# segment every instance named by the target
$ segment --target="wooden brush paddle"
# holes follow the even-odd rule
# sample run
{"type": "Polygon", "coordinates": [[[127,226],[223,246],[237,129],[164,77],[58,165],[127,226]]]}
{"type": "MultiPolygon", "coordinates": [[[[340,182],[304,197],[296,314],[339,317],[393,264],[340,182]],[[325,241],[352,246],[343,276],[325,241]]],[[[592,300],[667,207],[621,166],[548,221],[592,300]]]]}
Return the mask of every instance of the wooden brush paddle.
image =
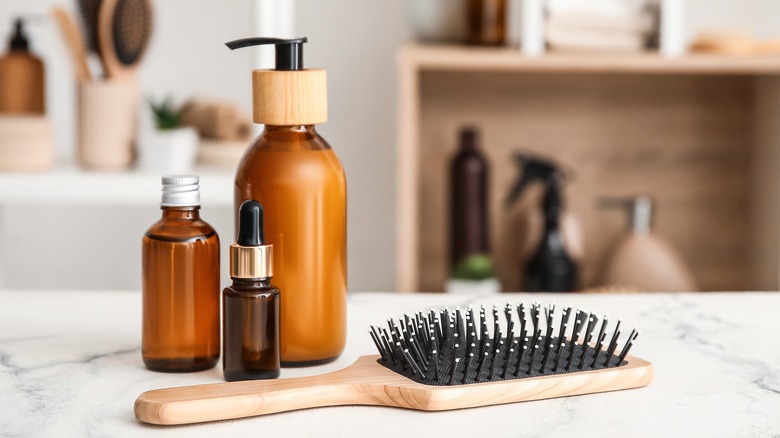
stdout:
{"type": "Polygon", "coordinates": [[[149,0],[103,0],[100,6],[98,21],[98,34],[100,54],[107,78],[114,78],[132,75],[144,54],[150,38],[152,27],[152,7],[149,0]]]}
{"type": "Polygon", "coordinates": [[[135,403],[135,415],[141,421],[154,424],[172,425],[241,418],[315,407],[349,405],[378,405],[432,411],[457,409],[611,391],[641,387],[652,382],[654,372],[651,363],[627,354],[639,333],[636,329],[631,332],[619,353],[620,320],[606,344],[608,320],[605,316],[598,331],[598,316],[583,310],[564,309],[557,326],[554,305],[544,308],[536,303],[528,309],[522,304],[517,307],[520,324],[515,324],[512,305],[505,308],[506,324],[501,325],[498,307],[494,307],[492,335],[483,306],[478,319],[471,308],[466,312],[444,310],[405,316],[396,323],[389,319],[387,328],[371,327],[370,334],[381,355],[361,357],[348,368],[321,376],[263,381],[234,382],[154,390],[141,394],[135,403]]]}

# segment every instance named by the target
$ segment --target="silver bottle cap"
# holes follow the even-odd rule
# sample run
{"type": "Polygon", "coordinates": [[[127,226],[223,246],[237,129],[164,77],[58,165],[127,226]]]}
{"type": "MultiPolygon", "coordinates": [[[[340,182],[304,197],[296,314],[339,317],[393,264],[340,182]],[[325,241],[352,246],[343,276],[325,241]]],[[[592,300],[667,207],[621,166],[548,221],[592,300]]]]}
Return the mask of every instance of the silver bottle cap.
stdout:
{"type": "Polygon", "coordinates": [[[200,206],[199,185],[199,177],[194,175],[167,175],[162,177],[162,199],[161,206],[166,207],[200,206]]]}

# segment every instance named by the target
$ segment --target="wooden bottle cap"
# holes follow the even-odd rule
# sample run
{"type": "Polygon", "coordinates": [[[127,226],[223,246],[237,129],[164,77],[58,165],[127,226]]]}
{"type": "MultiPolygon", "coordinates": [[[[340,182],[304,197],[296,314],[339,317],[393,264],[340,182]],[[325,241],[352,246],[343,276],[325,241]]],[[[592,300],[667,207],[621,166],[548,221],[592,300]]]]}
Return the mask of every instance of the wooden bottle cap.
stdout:
{"type": "Polygon", "coordinates": [[[253,119],[254,123],[283,126],[320,124],[327,121],[327,88],[326,71],[322,69],[307,69],[291,71],[269,70],[253,70],[253,119]]]}

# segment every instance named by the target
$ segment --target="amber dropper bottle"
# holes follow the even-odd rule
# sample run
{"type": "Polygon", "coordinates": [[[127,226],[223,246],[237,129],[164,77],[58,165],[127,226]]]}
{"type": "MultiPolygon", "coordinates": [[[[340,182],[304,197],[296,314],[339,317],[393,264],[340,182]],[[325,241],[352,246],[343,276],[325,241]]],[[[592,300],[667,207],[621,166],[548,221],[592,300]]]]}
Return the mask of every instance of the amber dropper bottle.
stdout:
{"type": "Polygon", "coordinates": [[[266,244],[263,228],[263,206],[255,200],[246,200],[239,208],[239,226],[237,242],[230,247],[230,274],[234,284],[224,290],[223,301],[223,343],[224,347],[223,362],[224,378],[229,381],[278,378],[280,374],[279,305],[280,294],[279,289],[269,283],[273,274],[272,255],[273,245],[266,244]]]}
{"type": "Polygon", "coordinates": [[[212,368],[218,363],[220,349],[219,300],[220,279],[219,254],[219,241],[216,231],[200,218],[199,178],[195,176],[165,176],[162,180],[162,218],[148,229],[143,238],[142,251],[143,326],[142,331],[142,357],[147,368],[154,371],[177,372],[197,371],[212,368]]]}

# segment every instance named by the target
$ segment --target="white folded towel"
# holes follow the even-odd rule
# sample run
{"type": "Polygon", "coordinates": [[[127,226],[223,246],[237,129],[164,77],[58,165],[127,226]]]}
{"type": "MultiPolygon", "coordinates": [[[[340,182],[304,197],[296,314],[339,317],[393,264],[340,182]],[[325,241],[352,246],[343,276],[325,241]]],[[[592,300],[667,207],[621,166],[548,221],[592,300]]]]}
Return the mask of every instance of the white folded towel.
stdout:
{"type": "Polygon", "coordinates": [[[547,0],[547,12],[550,17],[560,14],[579,13],[594,15],[619,19],[629,19],[643,13],[647,8],[651,0],[547,0]]]}

